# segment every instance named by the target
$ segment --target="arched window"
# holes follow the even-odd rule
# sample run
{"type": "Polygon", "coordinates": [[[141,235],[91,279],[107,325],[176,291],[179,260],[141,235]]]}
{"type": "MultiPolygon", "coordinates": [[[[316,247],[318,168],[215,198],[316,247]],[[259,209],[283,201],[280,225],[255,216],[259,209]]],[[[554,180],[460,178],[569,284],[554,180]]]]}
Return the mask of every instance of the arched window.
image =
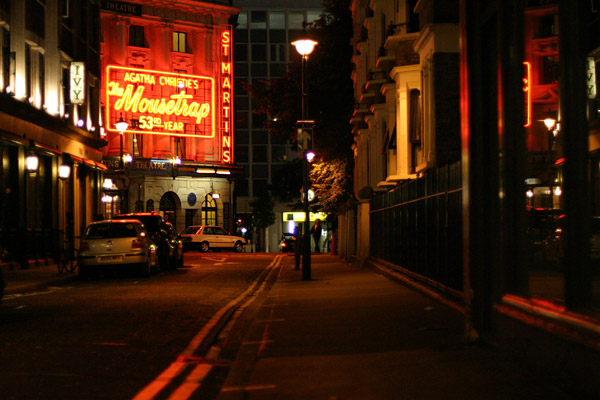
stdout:
{"type": "Polygon", "coordinates": [[[211,194],[207,194],[202,204],[201,219],[203,225],[217,225],[217,203],[213,198],[211,194]]]}

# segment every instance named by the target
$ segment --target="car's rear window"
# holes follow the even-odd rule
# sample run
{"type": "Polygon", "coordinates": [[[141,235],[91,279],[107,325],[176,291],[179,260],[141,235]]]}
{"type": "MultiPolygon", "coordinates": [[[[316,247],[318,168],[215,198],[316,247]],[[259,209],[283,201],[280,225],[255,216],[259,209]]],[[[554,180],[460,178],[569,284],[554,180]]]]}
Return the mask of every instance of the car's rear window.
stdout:
{"type": "Polygon", "coordinates": [[[121,218],[130,218],[139,220],[144,226],[148,233],[152,235],[159,231],[159,223],[160,217],[155,216],[151,215],[126,215],[121,218]]]}
{"type": "Polygon", "coordinates": [[[195,234],[197,231],[199,227],[195,226],[190,226],[186,228],[182,231],[182,234],[195,234]]]}
{"type": "Polygon", "coordinates": [[[99,224],[94,224],[89,226],[85,234],[86,239],[97,239],[116,238],[137,237],[137,231],[133,223],[101,223],[99,224]]]}

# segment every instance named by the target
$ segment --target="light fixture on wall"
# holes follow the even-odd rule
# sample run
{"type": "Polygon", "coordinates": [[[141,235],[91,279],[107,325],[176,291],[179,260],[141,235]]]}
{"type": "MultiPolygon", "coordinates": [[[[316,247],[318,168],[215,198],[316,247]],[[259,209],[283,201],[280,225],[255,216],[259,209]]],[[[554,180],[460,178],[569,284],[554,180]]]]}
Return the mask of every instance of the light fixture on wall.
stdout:
{"type": "Polygon", "coordinates": [[[26,159],[26,168],[28,172],[32,173],[37,172],[37,171],[39,167],[39,157],[35,154],[29,154],[26,159]]]}
{"type": "Polygon", "coordinates": [[[58,175],[60,179],[65,180],[69,178],[71,174],[72,165],[71,160],[69,154],[65,154],[63,153],[62,157],[62,161],[58,168],[58,175]]]}
{"type": "Polygon", "coordinates": [[[30,140],[28,150],[28,154],[25,161],[26,163],[26,168],[27,172],[32,173],[34,173],[38,171],[39,165],[39,157],[35,152],[35,145],[33,140],[30,140]]]}
{"type": "Polygon", "coordinates": [[[71,166],[67,164],[61,164],[58,169],[58,174],[59,178],[65,180],[69,178],[71,173],[71,166]]]}

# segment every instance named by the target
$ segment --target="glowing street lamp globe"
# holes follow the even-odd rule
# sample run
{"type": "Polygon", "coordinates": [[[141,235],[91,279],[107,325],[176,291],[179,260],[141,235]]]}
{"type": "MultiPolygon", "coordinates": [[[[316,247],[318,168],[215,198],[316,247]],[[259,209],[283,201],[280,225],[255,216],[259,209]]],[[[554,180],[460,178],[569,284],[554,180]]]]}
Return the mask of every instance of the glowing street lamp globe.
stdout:
{"type": "Polygon", "coordinates": [[[312,53],[314,49],[314,47],[319,43],[315,41],[310,39],[301,39],[293,42],[291,44],[295,46],[296,50],[302,57],[306,57],[312,53]]]}

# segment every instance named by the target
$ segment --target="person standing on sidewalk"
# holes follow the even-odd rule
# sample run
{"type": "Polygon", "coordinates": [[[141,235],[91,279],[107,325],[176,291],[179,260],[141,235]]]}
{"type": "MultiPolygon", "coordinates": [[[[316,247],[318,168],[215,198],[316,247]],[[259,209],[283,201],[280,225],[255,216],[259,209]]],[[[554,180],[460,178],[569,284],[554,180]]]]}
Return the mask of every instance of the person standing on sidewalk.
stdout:
{"type": "Polygon", "coordinates": [[[320,252],[320,247],[319,245],[321,237],[322,232],[322,228],[320,223],[320,219],[316,219],[314,224],[311,229],[310,232],[315,242],[315,252],[320,252]]]}

